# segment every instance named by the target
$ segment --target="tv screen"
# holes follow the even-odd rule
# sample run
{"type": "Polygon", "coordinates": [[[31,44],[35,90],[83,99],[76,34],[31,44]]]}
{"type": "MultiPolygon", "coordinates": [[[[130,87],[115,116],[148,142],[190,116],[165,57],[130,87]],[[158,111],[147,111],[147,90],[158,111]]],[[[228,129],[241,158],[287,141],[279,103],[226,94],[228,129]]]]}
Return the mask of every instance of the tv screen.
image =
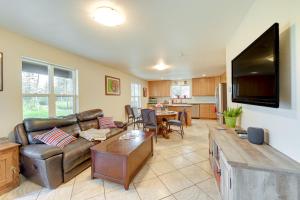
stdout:
{"type": "Polygon", "coordinates": [[[272,26],[249,46],[234,59],[232,61],[232,100],[233,102],[278,108],[279,106],[279,24],[277,22],[272,26]]]}

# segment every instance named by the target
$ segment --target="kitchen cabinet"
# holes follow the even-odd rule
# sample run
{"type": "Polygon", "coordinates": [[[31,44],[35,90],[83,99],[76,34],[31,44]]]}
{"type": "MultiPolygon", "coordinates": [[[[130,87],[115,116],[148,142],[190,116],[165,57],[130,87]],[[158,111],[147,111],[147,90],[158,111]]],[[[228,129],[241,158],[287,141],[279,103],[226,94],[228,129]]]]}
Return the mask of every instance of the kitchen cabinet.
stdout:
{"type": "Polygon", "coordinates": [[[200,104],[199,109],[200,107],[200,119],[216,119],[217,117],[215,110],[215,104],[211,103],[212,104],[200,104]]]}
{"type": "Polygon", "coordinates": [[[148,84],[149,93],[149,97],[169,97],[170,95],[170,93],[171,81],[167,81],[168,80],[164,81],[149,81],[148,84]]]}
{"type": "Polygon", "coordinates": [[[220,83],[220,76],[216,76],[218,77],[214,77],[196,78],[192,79],[192,95],[195,96],[215,96],[215,89],[218,83],[220,83]]]}
{"type": "Polygon", "coordinates": [[[220,82],[222,83],[226,83],[226,72],[224,72],[220,77],[220,82]]]}
{"type": "Polygon", "coordinates": [[[215,109],[215,104],[213,103],[199,103],[197,104],[192,104],[192,118],[195,119],[217,119],[217,117],[215,109]]]}

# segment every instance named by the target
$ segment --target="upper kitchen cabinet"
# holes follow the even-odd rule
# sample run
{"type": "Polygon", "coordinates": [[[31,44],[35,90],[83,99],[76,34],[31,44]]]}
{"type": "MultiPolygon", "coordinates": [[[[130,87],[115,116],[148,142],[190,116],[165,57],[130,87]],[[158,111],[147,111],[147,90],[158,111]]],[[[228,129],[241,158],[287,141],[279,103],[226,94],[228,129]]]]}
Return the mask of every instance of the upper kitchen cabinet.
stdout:
{"type": "Polygon", "coordinates": [[[196,78],[192,79],[192,95],[195,96],[214,96],[215,94],[215,89],[219,82],[220,83],[221,78],[219,77],[221,76],[216,76],[218,77],[214,77],[196,78]]]}
{"type": "Polygon", "coordinates": [[[148,82],[149,94],[150,97],[170,97],[170,93],[171,81],[165,80],[163,81],[150,81],[148,82]]]}
{"type": "Polygon", "coordinates": [[[226,83],[226,72],[224,72],[220,77],[220,82],[222,83],[226,83]]]}

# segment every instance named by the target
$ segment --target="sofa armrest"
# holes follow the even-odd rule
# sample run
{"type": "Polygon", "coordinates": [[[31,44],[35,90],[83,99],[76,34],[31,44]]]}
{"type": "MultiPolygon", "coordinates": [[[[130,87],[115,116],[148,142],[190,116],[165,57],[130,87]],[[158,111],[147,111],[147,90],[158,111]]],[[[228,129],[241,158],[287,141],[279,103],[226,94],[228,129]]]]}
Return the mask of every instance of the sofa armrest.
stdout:
{"type": "Polygon", "coordinates": [[[114,120],[114,124],[118,127],[116,128],[122,128],[123,129],[127,127],[127,122],[115,121],[114,120]]]}
{"type": "Polygon", "coordinates": [[[21,147],[20,151],[22,155],[24,155],[30,158],[37,159],[45,160],[46,159],[59,154],[61,154],[64,152],[59,148],[57,147],[44,144],[36,144],[32,145],[28,145],[21,147]]]}

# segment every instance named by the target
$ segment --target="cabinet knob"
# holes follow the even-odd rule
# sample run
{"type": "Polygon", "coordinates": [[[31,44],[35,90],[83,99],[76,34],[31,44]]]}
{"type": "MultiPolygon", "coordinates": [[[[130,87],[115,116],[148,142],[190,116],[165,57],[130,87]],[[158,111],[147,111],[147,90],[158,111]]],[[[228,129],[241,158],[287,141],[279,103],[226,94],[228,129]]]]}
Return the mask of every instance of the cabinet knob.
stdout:
{"type": "Polygon", "coordinates": [[[13,166],[9,169],[15,174],[19,173],[18,172],[17,168],[13,166]]]}

